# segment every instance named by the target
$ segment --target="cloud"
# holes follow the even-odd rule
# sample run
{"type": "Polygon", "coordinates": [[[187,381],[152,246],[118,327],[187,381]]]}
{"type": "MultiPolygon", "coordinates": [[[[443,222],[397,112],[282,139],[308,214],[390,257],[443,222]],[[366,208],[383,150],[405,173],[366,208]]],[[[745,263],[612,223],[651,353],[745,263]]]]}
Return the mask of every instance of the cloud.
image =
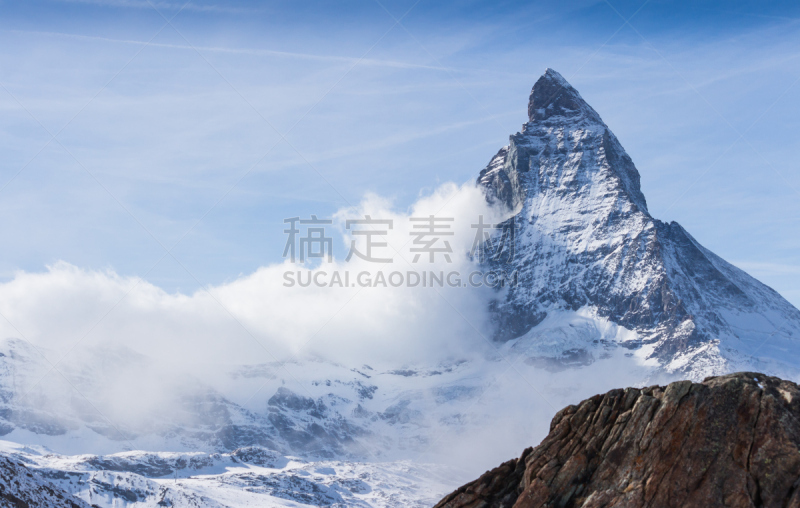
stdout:
{"type": "Polygon", "coordinates": [[[156,48],[177,49],[192,51],[223,53],[261,57],[273,57],[297,60],[306,60],[337,64],[355,65],[367,67],[371,66],[404,69],[419,69],[455,72],[459,69],[399,61],[369,58],[306,53],[265,49],[225,47],[219,46],[197,46],[185,44],[159,43],[151,41],[127,39],[120,39],[89,35],[58,32],[21,30],[9,30],[13,33],[78,40],[152,47],[156,48]]]}
{"type": "Polygon", "coordinates": [[[750,273],[773,275],[800,275],[800,266],[796,265],[788,264],[765,262],[743,261],[734,261],[733,264],[742,269],[750,273]]]}
{"type": "Polygon", "coordinates": [[[233,281],[189,294],[167,292],[140,277],[124,277],[111,270],[87,270],[60,260],[41,272],[17,272],[10,281],[0,284],[0,337],[24,339],[47,357],[43,367],[58,366],[49,374],[39,371],[30,374],[20,393],[35,387],[38,401],[65,400],[61,393],[66,387],[57,374],[66,371],[72,383],[86,381],[79,391],[109,405],[100,412],[124,416],[122,422],[145,417],[170,398],[170,393],[186,389],[186,376],[195,376],[214,389],[233,365],[273,364],[300,359],[320,359],[354,368],[366,364],[396,368],[436,358],[453,358],[485,351],[489,334],[487,308],[494,289],[462,287],[468,274],[478,268],[469,256],[476,230],[472,226],[482,214],[486,223],[498,222],[503,216],[488,206],[480,190],[472,184],[445,184],[404,211],[395,210],[389,200],[370,194],[359,204],[337,212],[329,229],[335,248],[333,261],[307,266],[287,261],[262,267],[233,281]],[[451,219],[450,262],[438,253],[432,263],[423,254],[417,262],[413,219],[432,216],[451,219]],[[374,257],[393,258],[392,263],[374,263],[355,256],[349,261],[343,259],[354,241],[360,252],[366,252],[366,236],[353,234],[354,226],[348,229],[347,220],[367,217],[392,221],[392,229],[375,242],[388,244],[373,251],[374,257]],[[458,287],[438,286],[392,287],[392,283],[422,273],[450,274],[462,281],[458,287]],[[369,287],[329,287],[334,271],[354,282],[359,274],[369,287]],[[287,285],[287,272],[299,280],[319,279],[326,287],[287,285]]]}
{"type": "Polygon", "coordinates": [[[141,0],[60,0],[61,2],[68,3],[84,4],[120,8],[153,9],[157,11],[164,10],[190,10],[214,13],[245,14],[250,14],[262,12],[258,9],[239,7],[233,7],[228,5],[193,3],[195,2],[172,2],[141,0]]]}

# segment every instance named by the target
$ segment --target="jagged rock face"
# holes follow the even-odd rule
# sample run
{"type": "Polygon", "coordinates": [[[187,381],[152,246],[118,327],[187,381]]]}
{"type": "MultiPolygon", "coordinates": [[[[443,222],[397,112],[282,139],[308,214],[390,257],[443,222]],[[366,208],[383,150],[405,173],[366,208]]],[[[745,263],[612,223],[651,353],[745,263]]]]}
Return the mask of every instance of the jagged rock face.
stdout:
{"type": "Polygon", "coordinates": [[[509,340],[524,334],[543,319],[550,310],[592,307],[601,316],[638,333],[643,344],[652,346],[651,356],[673,371],[689,372],[702,362],[704,374],[730,372],[743,357],[756,354],[791,363],[770,339],[770,346],[761,347],[768,336],[793,342],[800,337],[800,312],[772,290],[705,249],[678,224],[660,222],[649,215],[636,166],[595,110],[555,71],[548,69],[531,90],[528,120],[521,132],[511,136],[509,145],[501,149],[477,178],[489,201],[502,203],[514,212],[516,233],[512,249],[507,245],[499,263],[507,271],[517,270],[518,281],[495,306],[496,339],[509,340]]]}
{"type": "Polygon", "coordinates": [[[0,455],[0,508],[24,508],[31,507],[66,508],[90,508],[89,504],[67,492],[57,487],[45,479],[37,472],[33,471],[17,461],[0,455]]]}
{"type": "Polygon", "coordinates": [[[436,508],[498,507],[519,508],[548,507],[716,507],[799,507],[800,502],[800,387],[794,383],[756,373],[739,373],[706,379],[702,384],[683,381],[660,387],[617,389],[561,410],[552,421],[550,433],[538,447],[526,449],[520,458],[503,464],[443,499],[436,508]]]}

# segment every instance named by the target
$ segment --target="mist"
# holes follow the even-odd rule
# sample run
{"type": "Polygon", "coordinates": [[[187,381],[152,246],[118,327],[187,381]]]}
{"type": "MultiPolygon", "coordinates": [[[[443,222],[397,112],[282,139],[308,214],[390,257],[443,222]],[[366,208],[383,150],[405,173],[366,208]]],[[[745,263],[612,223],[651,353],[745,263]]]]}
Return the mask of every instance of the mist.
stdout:
{"type": "MultiPolygon", "coordinates": [[[[465,287],[467,274],[480,268],[471,255],[479,216],[489,225],[505,219],[504,212],[490,207],[475,184],[446,184],[421,197],[407,210],[397,210],[389,199],[369,194],[357,205],[338,210],[329,227],[334,247],[332,261],[312,259],[313,263],[290,262],[267,265],[229,282],[190,293],[169,293],[140,277],[120,275],[113,270],[88,270],[60,260],[40,272],[17,271],[11,280],[0,285],[0,331],[8,355],[25,355],[24,368],[15,367],[14,403],[59,417],[80,418],[81,411],[95,411],[107,419],[133,428],[154,427],[177,399],[211,390],[250,407],[258,403],[252,391],[259,385],[232,378],[230,373],[247,366],[267,366],[271,377],[299,385],[306,373],[286,374],[285,365],[304,361],[325,362],[348,368],[396,369],[487,356],[493,349],[487,309],[490,301],[501,293],[490,287],[465,287]],[[431,263],[427,252],[415,261],[414,222],[408,219],[433,216],[450,219],[449,261],[438,252],[431,263]],[[388,244],[372,255],[393,261],[381,264],[355,256],[346,261],[353,240],[359,252],[366,252],[365,237],[347,228],[347,220],[367,217],[392,221],[392,229],[378,241],[388,244]],[[327,282],[333,272],[360,274],[372,284],[347,287],[287,285],[286,272],[327,282]],[[406,279],[409,273],[456,273],[457,287],[440,284],[399,285],[397,271],[406,279]]],[[[258,389],[268,396],[280,384],[258,389]]],[[[299,394],[309,391],[306,386],[293,386],[299,394]]],[[[170,414],[169,420],[181,419],[181,414],[170,414]]]]}

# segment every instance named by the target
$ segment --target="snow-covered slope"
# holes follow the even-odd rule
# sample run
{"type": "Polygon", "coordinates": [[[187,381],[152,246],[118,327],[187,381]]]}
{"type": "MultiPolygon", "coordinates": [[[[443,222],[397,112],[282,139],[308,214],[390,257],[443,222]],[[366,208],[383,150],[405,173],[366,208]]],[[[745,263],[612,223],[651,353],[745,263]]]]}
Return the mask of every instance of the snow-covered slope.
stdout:
{"type": "MultiPolygon", "coordinates": [[[[578,312],[553,312],[528,335],[499,345],[492,355],[468,357],[447,363],[437,360],[380,371],[363,365],[357,367],[307,360],[287,365],[288,372],[272,364],[233,367],[229,377],[238,384],[230,393],[252,393],[256,385],[269,382],[262,395],[240,405],[207,385],[205,398],[220,401],[218,406],[198,405],[194,418],[181,429],[170,411],[160,413],[168,433],[121,420],[105,420],[105,406],[94,412],[86,410],[87,403],[74,393],[49,408],[47,390],[33,396],[34,404],[11,392],[1,412],[8,432],[3,439],[28,445],[0,445],[0,453],[22,462],[42,478],[98,506],[233,506],[429,506],[446,493],[495,462],[513,454],[518,445],[537,441],[545,435],[553,412],[566,404],[594,394],[599,388],[646,383],[655,370],[622,346],[631,333],[583,309],[578,312]],[[590,363],[550,364],[548,357],[566,347],[587,351],[599,360],[590,363]],[[231,434],[258,442],[265,435],[269,444],[229,448],[233,442],[217,438],[231,434]],[[206,442],[195,431],[203,420],[209,420],[206,442]],[[315,438],[320,447],[310,447],[315,438]],[[335,456],[342,449],[352,450],[335,456]]],[[[1,359],[10,373],[23,364],[11,377],[24,385],[22,373],[46,370],[22,341],[5,341],[1,359]]]]}
{"type": "Polygon", "coordinates": [[[770,288],[705,249],[677,223],[664,223],[650,216],[635,165],[597,113],[561,75],[549,68],[532,89],[528,110],[530,120],[490,162],[477,179],[491,201],[500,202],[515,213],[516,237],[498,264],[519,273],[519,286],[510,289],[496,307],[497,339],[504,340],[522,335],[555,309],[594,308],[599,315],[638,333],[640,346],[667,371],[694,378],[749,368],[792,376],[800,362],[800,312],[770,288]]]}
{"type": "MultiPolygon", "coordinates": [[[[499,345],[492,352],[448,359],[436,359],[379,370],[366,365],[353,366],[308,359],[283,365],[277,363],[228,367],[226,392],[198,378],[185,381],[196,389],[191,392],[176,391],[166,404],[135,420],[120,415],[117,404],[92,397],[92,391],[79,384],[81,377],[64,368],[63,391],[40,385],[29,389],[50,366],[23,340],[0,340],[0,367],[8,374],[5,379],[27,388],[15,391],[9,385],[0,390],[0,422],[5,440],[44,446],[62,454],[106,454],[127,450],[228,452],[245,446],[258,446],[311,460],[438,460],[441,452],[474,438],[482,443],[463,452],[501,458],[522,441],[543,435],[553,412],[576,398],[590,396],[599,387],[647,383],[655,370],[623,346],[631,333],[587,311],[553,313],[526,336],[499,345]],[[549,358],[566,350],[581,350],[602,361],[553,365],[549,358]],[[498,435],[493,428],[501,420],[508,426],[507,432],[498,435]]],[[[105,379],[98,367],[96,382],[105,379]]]]}
{"type": "MultiPolygon", "coordinates": [[[[250,506],[419,507],[431,506],[445,493],[454,480],[444,467],[406,462],[384,463],[357,463],[342,461],[308,462],[295,457],[285,457],[267,449],[255,447],[243,448],[227,454],[130,452],[104,456],[91,455],[63,456],[32,447],[24,447],[0,440],[0,456],[1,489],[15,486],[13,493],[32,507],[59,507],[82,508],[92,506],[104,508],[189,507],[217,508],[250,506]]],[[[3,503],[3,497],[13,492],[0,489],[0,506],[27,506],[3,503]]]]}
{"type": "Polygon", "coordinates": [[[0,457],[0,507],[5,508],[41,507],[54,508],[89,508],[89,504],[74,496],[71,491],[63,490],[47,480],[41,472],[28,467],[20,461],[4,455],[0,457]]]}

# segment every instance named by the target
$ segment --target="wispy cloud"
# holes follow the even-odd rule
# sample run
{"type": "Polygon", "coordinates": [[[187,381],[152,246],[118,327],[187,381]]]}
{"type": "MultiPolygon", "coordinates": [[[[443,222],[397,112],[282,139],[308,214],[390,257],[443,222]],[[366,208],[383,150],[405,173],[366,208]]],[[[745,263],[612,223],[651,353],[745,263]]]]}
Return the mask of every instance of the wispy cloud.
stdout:
{"type": "Polygon", "coordinates": [[[787,264],[767,262],[749,261],[734,261],[732,264],[752,274],[785,275],[800,275],[800,265],[787,264]]]}
{"type": "Polygon", "coordinates": [[[148,9],[155,9],[178,10],[178,9],[199,11],[204,12],[221,12],[233,14],[251,14],[264,11],[262,9],[248,8],[217,4],[202,4],[194,2],[174,2],[139,0],[57,0],[63,3],[71,3],[123,8],[148,9]]]}
{"type": "Polygon", "coordinates": [[[310,162],[322,162],[348,156],[371,152],[405,144],[422,139],[429,139],[441,134],[458,130],[489,122],[495,121],[500,118],[507,118],[518,113],[518,111],[510,111],[503,113],[495,114],[472,120],[442,124],[428,129],[401,133],[370,141],[369,143],[344,147],[307,157],[310,162]]]}
{"type": "Polygon", "coordinates": [[[389,60],[293,52],[266,49],[221,47],[217,46],[193,46],[178,44],[151,42],[129,39],[119,39],[87,35],[45,31],[11,30],[5,30],[5,32],[53,37],[58,37],[79,40],[103,42],[119,44],[125,44],[193,51],[197,50],[204,51],[255,56],[317,61],[328,63],[355,64],[366,66],[374,66],[404,69],[421,69],[452,72],[458,71],[459,69],[439,66],[389,60]]]}

